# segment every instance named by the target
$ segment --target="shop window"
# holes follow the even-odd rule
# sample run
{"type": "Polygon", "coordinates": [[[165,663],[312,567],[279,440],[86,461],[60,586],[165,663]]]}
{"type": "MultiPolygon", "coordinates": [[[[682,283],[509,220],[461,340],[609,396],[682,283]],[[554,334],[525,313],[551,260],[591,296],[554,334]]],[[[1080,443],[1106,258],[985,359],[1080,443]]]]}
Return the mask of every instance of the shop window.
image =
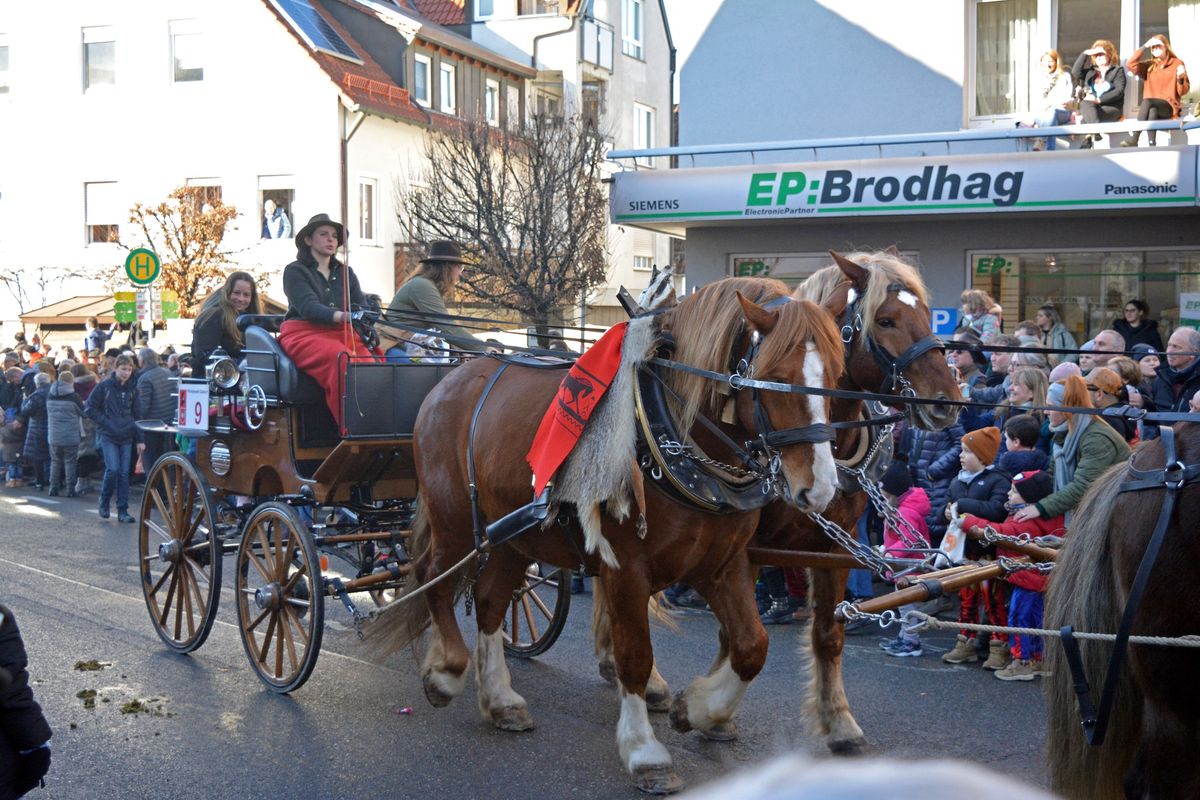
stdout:
{"type": "MultiPolygon", "coordinates": [[[[823,253],[747,253],[730,255],[729,275],[736,277],[771,277],[795,287],[817,271],[832,264],[828,251],[823,253]]],[[[900,256],[908,263],[919,266],[919,253],[915,251],[903,251],[900,256]]]]}
{"type": "Polygon", "coordinates": [[[1055,306],[1067,327],[1079,343],[1085,342],[1120,318],[1128,300],[1143,299],[1149,304],[1152,318],[1160,320],[1160,331],[1164,336],[1179,323],[1180,295],[1200,293],[1200,251],[1118,251],[1083,251],[978,252],[971,255],[972,287],[985,290],[1002,305],[1005,328],[1010,330],[1021,321],[1033,318],[1039,306],[1048,303],[1055,306]]]}

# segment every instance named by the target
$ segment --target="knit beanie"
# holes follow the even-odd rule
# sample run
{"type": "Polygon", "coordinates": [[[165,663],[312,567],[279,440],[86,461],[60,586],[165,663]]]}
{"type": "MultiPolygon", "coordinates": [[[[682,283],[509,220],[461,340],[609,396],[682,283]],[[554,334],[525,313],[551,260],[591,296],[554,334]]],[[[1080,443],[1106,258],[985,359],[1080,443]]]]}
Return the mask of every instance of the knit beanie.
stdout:
{"type": "Polygon", "coordinates": [[[1013,485],[1023,500],[1030,504],[1036,503],[1053,493],[1053,480],[1045,471],[1031,471],[1033,472],[1018,473],[1013,479],[1013,485]]]}
{"type": "Polygon", "coordinates": [[[1048,387],[1047,394],[1047,401],[1048,405],[1058,406],[1062,406],[1065,398],[1065,384],[1061,382],[1055,382],[1048,387]]]}
{"type": "Polygon", "coordinates": [[[1130,349],[1135,355],[1133,356],[1134,360],[1139,361],[1150,356],[1158,356],[1158,353],[1153,346],[1143,343],[1137,343],[1130,349]]]}
{"type": "Polygon", "coordinates": [[[962,445],[975,455],[985,466],[993,464],[998,453],[1001,437],[1000,429],[990,426],[973,431],[963,436],[962,445]]]}
{"type": "Polygon", "coordinates": [[[909,490],[912,486],[912,478],[907,461],[902,458],[896,458],[890,463],[880,481],[881,488],[886,492],[894,496],[900,496],[909,490]]]}

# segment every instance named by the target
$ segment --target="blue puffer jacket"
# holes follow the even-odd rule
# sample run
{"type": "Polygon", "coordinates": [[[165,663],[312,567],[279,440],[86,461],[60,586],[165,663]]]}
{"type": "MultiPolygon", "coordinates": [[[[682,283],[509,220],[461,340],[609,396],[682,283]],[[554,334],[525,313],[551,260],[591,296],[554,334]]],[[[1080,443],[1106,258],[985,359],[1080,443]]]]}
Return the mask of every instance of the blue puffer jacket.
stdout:
{"type": "Polygon", "coordinates": [[[960,471],[959,457],[961,450],[961,440],[964,433],[962,425],[957,422],[952,426],[941,431],[925,431],[908,425],[902,432],[897,452],[907,456],[915,484],[925,490],[930,500],[931,510],[927,518],[931,542],[936,546],[941,540],[948,524],[943,514],[950,482],[960,471]]]}

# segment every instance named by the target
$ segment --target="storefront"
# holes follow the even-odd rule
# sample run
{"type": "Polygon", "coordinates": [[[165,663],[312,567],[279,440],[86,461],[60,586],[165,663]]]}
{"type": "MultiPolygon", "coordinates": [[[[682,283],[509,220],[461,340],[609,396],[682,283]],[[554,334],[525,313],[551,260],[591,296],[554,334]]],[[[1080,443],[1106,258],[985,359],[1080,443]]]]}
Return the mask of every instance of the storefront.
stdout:
{"type": "MultiPolygon", "coordinates": [[[[616,174],[610,199],[613,222],[685,236],[688,286],[698,285],[730,275],[769,275],[794,284],[829,262],[827,250],[879,249],[893,244],[923,271],[936,307],[953,310],[964,287],[983,288],[1003,305],[1006,328],[1033,317],[1039,304],[1053,302],[1081,343],[1119,317],[1127,300],[1145,298],[1154,316],[1173,326],[1181,319],[1180,305],[1200,290],[1200,207],[1197,200],[1197,145],[1102,152],[1012,153],[629,171],[616,174]]],[[[938,315],[939,329],[953,326],[954,316],[944,311],[938,315]]]]}

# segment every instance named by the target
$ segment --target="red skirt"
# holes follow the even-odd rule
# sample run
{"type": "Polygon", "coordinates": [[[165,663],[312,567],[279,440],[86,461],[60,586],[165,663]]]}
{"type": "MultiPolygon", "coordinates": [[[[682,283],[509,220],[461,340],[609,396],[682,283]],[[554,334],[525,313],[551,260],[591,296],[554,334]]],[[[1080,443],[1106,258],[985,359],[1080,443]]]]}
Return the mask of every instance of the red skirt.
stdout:
{"type": "Polygon", "coordinates": [[[349,325],[323,325],[294,319],[285,321],[280,328],[279,344],[296,366],[311,376],[323,388],[327,405],[337,423],[338,429],[343,432],[343,420],[342,397],[344,393],[345,369],[351,358],[373,360],[382,354],[369,350],[349,325]]]}

